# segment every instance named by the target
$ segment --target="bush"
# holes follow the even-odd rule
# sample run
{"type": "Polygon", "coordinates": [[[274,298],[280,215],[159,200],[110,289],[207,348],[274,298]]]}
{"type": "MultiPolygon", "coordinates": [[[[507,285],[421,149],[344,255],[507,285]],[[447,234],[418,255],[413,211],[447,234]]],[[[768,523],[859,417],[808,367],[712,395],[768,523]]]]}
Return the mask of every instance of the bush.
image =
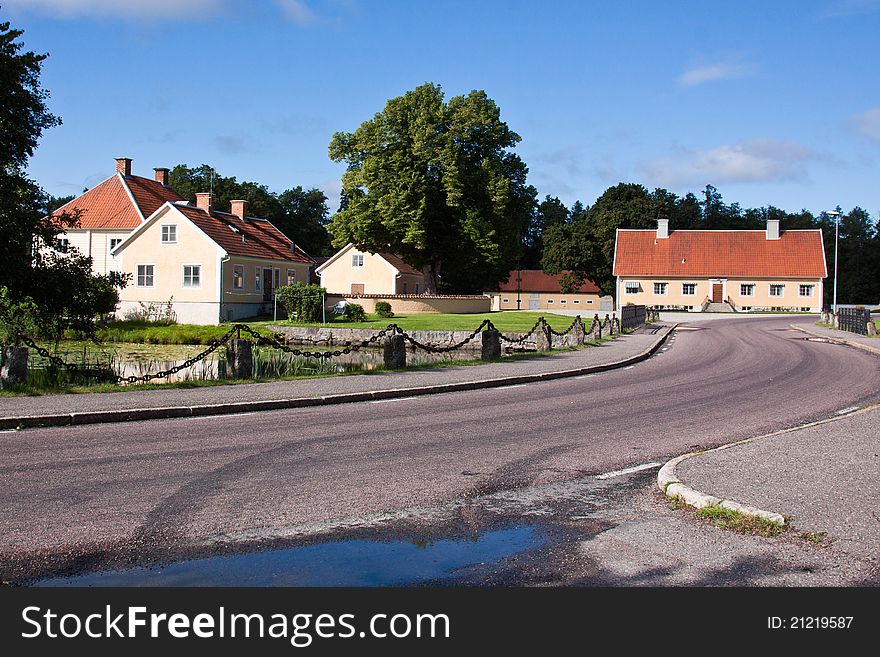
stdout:
{"type": "Polygon", "coordinates": [[[289,320],[299,323],[320,323],[322,319],[323,304],[326,290],[318,285],[306,285],[300,282],[294,284],[278,287],[276,291],[276,299],[284,308],[287,313],[289,320]]]}
{"type": "Polygon", "coordinates": [[[366,320],[366,314],[362,305],[350,303],[346,305],[344,314],[346,321],[355,322],[362,322],[366,320]]]}
{"type": "Polygon", "coordinates": [[[381,318],[390,318],[394,317],[394,313],[390,304],[390,303],[381,301],[375,303],[375,311],[377,315],[381,318]]]}
{"type": "Polygon", "coordinates": [[[159,326],[169,326],[177,323],[176,314],[173,308],[173,296],[164,304],[138,302],[138,308],[130,308],[125,311],[123,319],[129,322],[142,322],[159,326]]]}

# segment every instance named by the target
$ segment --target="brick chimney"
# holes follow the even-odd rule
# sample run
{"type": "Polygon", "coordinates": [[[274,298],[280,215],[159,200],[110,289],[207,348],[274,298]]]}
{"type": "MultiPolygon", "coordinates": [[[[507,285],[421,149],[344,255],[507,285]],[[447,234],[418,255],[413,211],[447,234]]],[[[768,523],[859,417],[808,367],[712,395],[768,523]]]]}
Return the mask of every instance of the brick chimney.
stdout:
{"type": "Polygon", "coordinates": [[[114,159],[116,164],[115,168],[116,172],[125,176],[131,176],[131,169],[132,159],[123,157],[119,157],[114,159]]]}
{"type": "Polygon", "coordinates": [[[168,187],[169,173],[169,168],[154,168],[154,174],[155,180],[164,186],[168,187]]]}
{"type": "Polygon", "coordinates": [[[244,200],[230,200],[231,210],[231,214],[247,222],[248,201],[244,200]]]}
{"type": "Polygon", "coordinates": [[[669,222],[668,218],[658,218],[657,222],[658,222],[657,232],[656,235],[657,239],[667,239],[669,236],[669,230],[668,226],[669,222]]]}
{"type": "Polygon", "coordinates": [[[196,193],[196,207],[210,214],[212,209],[212,194],[209,192],[205,193],[196,193]]]}
{"type": "Polygon", "coordinates": [[[780,220],[776,219],[767,219],[766,236],[766,240],[780,240],[780,220]]]}

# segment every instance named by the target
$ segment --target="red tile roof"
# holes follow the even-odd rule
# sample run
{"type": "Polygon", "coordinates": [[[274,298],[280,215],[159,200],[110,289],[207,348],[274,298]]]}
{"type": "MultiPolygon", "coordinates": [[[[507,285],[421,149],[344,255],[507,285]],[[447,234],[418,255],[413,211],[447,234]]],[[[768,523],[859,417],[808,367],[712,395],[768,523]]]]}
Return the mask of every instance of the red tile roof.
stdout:
{"type": "MultiPolygon", "coordinates": [[[[499,286],[499,291],[506,292],[517,292],[517,286],[516,275],[520,274],[520,292],[537,292],[560,293],[560,280],[563,275],[570,272],[563,272],[557,275],[546,274],[541,270],[513,270],[506,281],[499,286]]],[[[577,293],[590,294],[601,294],[597,285],[591,281],[587,280],[577,289],[577,293]]]]}
{"type": "Polygon", "coordinates": [[[248,221],[243,221],[235,215],[214,211],[210,215],[202,210],[191,206],[175,204],[175,208],[181,212],[229,254],[246,257],[299,262],[312,264],[315,262],[298,246],[291,252],[292,241],[266,219],[248,217],[248,221]]]}
{"type": "Polygon", "coordinates": [[[85,229],[107,228],[130,229],[136,228],[164,202],[184,200],[173,190],[156,181],[136,176],[123,177],[114,175],[52,213],[57,216],[59,213],[80,210],[80,228],[85,229]],[[132,202],[132,195],[137,205],[132,202]]]}
{"type": "Polygon", "coordinates": [[[387,261],[401,273],[410,275],[423,276],[423,272],[412,267],[399,257],[389,252],[377,252],[377,254],[387,261]]]}
{"type": "Polygon", "coordinates": [[[767,240],[765,231],[733,230],[673,230],[666,239],[656,239],[656,230],[618,230],[613,271],[614,276],[717,277],[778,278],[823,278],[827,276],[821,230],[795,230],[782,232],[779,240],[767,240]]]}

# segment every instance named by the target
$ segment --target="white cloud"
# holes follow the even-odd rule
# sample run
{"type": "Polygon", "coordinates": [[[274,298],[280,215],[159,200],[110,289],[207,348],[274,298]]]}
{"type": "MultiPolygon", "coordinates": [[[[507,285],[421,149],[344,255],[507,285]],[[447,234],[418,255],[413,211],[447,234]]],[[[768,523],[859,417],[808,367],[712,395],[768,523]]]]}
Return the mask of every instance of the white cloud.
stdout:
{"type": "Polygon", "coordinates": [[[858,132],[872,140],[880,142],[880,107],[873,107],[857,114],[852,118],[852,122],[858,132]]]}
{"type": "Polygon", "coordinates": [[[83,16],[94,16],[116,18],[127,20],[145,20],[195,18],[204,17],[215,13],[227,4],[227,0],[136,0],[4,0],[4,6],[12,10],[26,11],[47,14],[55,18],[75,18],[83,16]]]}
{"type": "Polygon", "coordinates": [[[678,84],[684,87],[691,87],[700,85],[707,82],[730,79],[742,78],[751,72],[753,67],[748,63],[736,61],[722,61],[711,64],[696,66],[687,70],[677,77],[678,84]]]}
{"type": "Polygon", "coordinates": [[[307,27],[312,25],[317,21],[318,17],[308,6],[304,0],[275,0],[276,4],[282,9],[287,18],[300,27],[307,27]]]}
{"type": "Polygon", "coordinates": [[[665,186],[715,184],[734,182],[767,182],[803,178],[806,174],[806,163],[815,156],[812,152],[798,144],[773,140],[751,140],[740,144],[719,146],[713,149],[698,151],[684,151],[677,157],[655,160],[643,164],[642,169],[650,180],[650,185],[660,185],[665,186]]]}

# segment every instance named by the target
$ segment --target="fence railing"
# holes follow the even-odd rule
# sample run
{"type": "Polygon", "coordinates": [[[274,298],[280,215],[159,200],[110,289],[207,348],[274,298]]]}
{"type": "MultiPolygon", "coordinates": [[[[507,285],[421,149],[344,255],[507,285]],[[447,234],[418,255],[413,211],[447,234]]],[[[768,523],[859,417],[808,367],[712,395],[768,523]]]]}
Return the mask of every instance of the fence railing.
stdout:
{"type": "Polygon", "coordinates": [[[869,335],[869,330],[868,324],[871,322],[870,311],[864,308],[855,308],[843,307],[837,309],[837,325],[839,329],[863,335],[869,335]]]}

